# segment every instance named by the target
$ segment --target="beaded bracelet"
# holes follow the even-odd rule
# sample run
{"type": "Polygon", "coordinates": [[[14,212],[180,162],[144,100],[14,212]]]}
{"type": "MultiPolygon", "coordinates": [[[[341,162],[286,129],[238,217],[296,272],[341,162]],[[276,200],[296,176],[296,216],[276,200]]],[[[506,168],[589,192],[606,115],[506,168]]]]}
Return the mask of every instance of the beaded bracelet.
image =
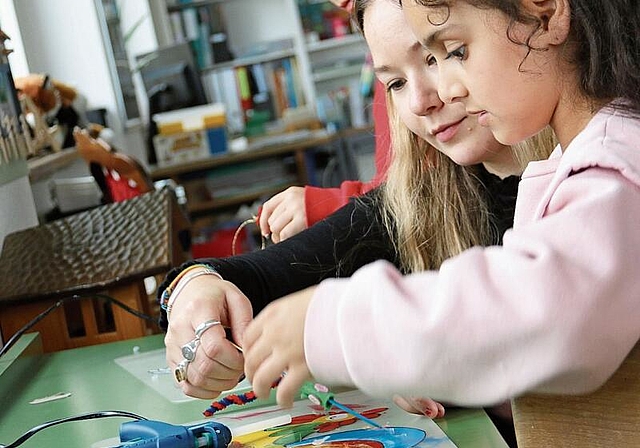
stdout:
{"type": "Polygon", "coordinates": [[[168,320],[174,303],[179,294],[190,281],[195,278],[202,275],[212,275],[216,276],[220,279],[223,280],[222,276],[218,272],[208,266],[207,268],[201,271],[194,272],[182,277],[176,286],[175,290],[171,293],[167,303],[166,310],[167,318],[168,320]]]}
{"type": "Polygon", "coordinates": [[[189,272],[197,268],[203,268],[213,270],[209,265],[203,264],[195,264],[188,267],[183,270],[173,279],[169,285],[162,293],[159,301],[162,309],[166,310],[168,302],[173,290],[182,278],[189,272]]]}

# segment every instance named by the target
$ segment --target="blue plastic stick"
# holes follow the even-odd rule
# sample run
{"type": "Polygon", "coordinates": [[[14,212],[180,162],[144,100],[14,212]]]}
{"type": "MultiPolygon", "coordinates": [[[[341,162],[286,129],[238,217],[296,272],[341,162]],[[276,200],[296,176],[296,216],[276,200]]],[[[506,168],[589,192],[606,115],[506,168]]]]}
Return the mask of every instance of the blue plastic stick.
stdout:
{"type": "Polygon", "coordinates": [[[329,399],[329,403],[338,408],[371,425],[378,428],[384,429],[384,427],[372,420],[355,411],[351,409],[346,406],[339,403],[333,399],[329,399]]]}

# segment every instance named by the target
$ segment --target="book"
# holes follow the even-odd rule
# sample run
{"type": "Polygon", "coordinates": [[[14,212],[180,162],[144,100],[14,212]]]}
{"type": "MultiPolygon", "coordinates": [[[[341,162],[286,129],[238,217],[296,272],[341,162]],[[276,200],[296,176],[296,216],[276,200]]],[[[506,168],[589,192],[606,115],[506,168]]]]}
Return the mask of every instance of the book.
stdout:
{"type": "Polygon", "coordinates": [[[256,84],[257,89],[257,93],[263,93],[268,92],[269,89],[264,68],[262,64],[256,64],[249,66],[256,84]]]}
{"type": "Polygon", "coordinates": [[[246,66],[240,66],[235,69],[236,74],[238,91],[240,98],[240,103],[244,112],[246,117],[247,111],[253,108],[252,94],[249,81],[247,70],[246,66]]]}
{"type": "Polygon", "coordinates": [[[291,58],[291,64],[293,75],[293,79],[294,89],[298,103],[298,106],[303,106],[305,103],[305,97],[302,85],[302,82],[300,72],[298,68],[298,62],[296,58],[291,58]]]}
{"type": "Polygon", "coordinates": [[[217,73],[212,71],[202,75],[203,84],[206,94],[209,103],[219,103],[217,102],[225,103],[221,85],[220,78],[217,73]]]}
{"type": "Polygon", "coordinates": [[[271,110],[272,108],[274,118],[281,118],[284,110],[286,101],[283,97],[283,93],[280,85],[280,81],[276,79],[275,65],[273,61],[271,61],[260,64],[263,69],[268,91],[270,92],[271,110]]]}
{"type": "Polygon", "coordinates": [[[283,113],[283,111],[289,107],[289,104],[286,89],[286,73],[284,68],[280,67],[275,67],[273,72],[274,86],[274,97],[276,105],[276,109],[278,112],[278,116],[281,117],[283,113]]]}
{"type": "Polygon", "coordinates": [[[184,29],[182,23],[182,15],[178,12],[174,12],[170,14],[170,18],[173,35],[175,43],[182,43],[187,41],[184,29]]]}
{"type": "Polygon", "coordinates": [[[250,66],[250,72],[255,83],[255,91],[253,95],[254,111],[265,111],[269,113],[270,119],[278,118],[273,102],[273,96],[269,87],[269,83],[267,80],[267,76],[263,64],[255,64],[250,66]]]}
{"type": "Polygon", "coordinates": [[[199,34],[199,30],[197,13],[196,9],[192,8],[187,8],[182,11],[182,15],[184,26],[184,34],[187,40],[194,41],[198,39],[199,34]]]}
{"type": "Polygon", "coordinates": [[[240,98],[236,83],[236,76],[233,68],[226,68],[217,73],[220,78],[220,90],[224,98],[223,101],[225,103],[227,115],[227,121],[229,129],[232,133],[240,133],[244,131],[245,125],[244,115],[240,100],[240,98]]]}
{"type": "Polygon", "coordinates": [[[201,19],[198,30],[198,39],[199,43],[198,47],[200,52],[197,56],[200,62],[199,68],[204,68],[213,64],[213,54],[209,40],[210,38],[210,27],[207,12],[206,14],[206,9],[200,9],[200,15],[201,19]]]}
{"type": "Polygon", "coordinates": [[[282,67],[284,71],[284,81],[286,95],[287,99],[287,103],[288,107],[293,108],[298,107],[298,100],[295,86],[293,68],[291,58],[286,58],[282,60],[282,67]]]}

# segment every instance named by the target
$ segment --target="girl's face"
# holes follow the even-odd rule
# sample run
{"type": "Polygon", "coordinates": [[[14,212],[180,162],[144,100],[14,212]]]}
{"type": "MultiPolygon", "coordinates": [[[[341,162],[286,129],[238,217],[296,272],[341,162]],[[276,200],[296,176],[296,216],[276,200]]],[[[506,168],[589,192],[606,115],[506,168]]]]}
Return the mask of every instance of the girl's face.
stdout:
{"type": "MultiPolygon", "coordinates": [[[[452,2],[450,8],[431,8],[416,4],[414,0],[403,1],[404,15],[415,36],[425,48],[428,65],[438,69],[439,75],[438,93],[446,103],[465,105],[466,113],[476,118],[480,125],[491,130],[497,140],[505,144],[515,144],[535,134],[553,121],[562,87],[554,76],[558,69],[550,67],[551,50],[539,39],[540,33],[535,35],[530,45],[543,49],[530,51],[525,45],[514,44],[507,36],[508,18],[495,10],[474,7],[463,1],[452,2]]],[[[517,23],[509,33],[519,42],[524,42],[533,29],[517,23]]]]}
{"type": "Polygon", "coordinates": [[[376,0],[369,5],[364,14],[364,31],[374,64],[377,77],[391,94],[392,101],[401,119],[410,130],[425,140],[456,163],[465,166],[483,162],[489,170],[497,174],[516,174],[519,170],[510,149],[496,141],[489,129],[479,126],[476,116],[467,113],[462,103],[446,104],[439,98],[437,89],[439,72],[437,65],[429,65],[426,60],[429,53],[425,51],[410,30],[401,9],[390,0],[376,0]]]}

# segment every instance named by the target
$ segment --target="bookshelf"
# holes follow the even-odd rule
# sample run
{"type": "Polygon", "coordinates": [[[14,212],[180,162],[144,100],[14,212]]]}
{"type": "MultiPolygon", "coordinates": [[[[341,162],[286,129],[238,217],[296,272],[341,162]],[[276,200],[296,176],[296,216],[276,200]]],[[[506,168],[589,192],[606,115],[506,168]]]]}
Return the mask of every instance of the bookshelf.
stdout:
{"type": "Polygon", "coordinates": [[[315,42],[309,42],[307,45],[307,51],[311,53],[333,49],[341,47],[345,47],[350,46],[355,44],[359,46],[365,42],[361,35],[354,33],[345,36],[339,37],[330,38],[323,40],[315,42]]]}
{"type": "Polygon", "coordinates": [[[195,1],[187,2],[172,4],[168,4],[167,7],[168,12],[172,12],[183,11],[184,9],[198,7],[207,6],[225,2],[231,0],[207,0],[203,1],[195,1]]]}
{"type": "MultiPolygon", "coordinates": [[[[163,167],[153,168],[150,174],[153,180],[157,180],[175,177],[201,170],[208,170],[217,167],[265,158],[282,154],[305,150],[312,147],[330,143],[336,139],[335,135],[326,133],[322,131],[310,132],[307,136],[296,141],[285,143],[275,142],[262,146],[259,138],[250,143],[247,149],[240,152],[226,154],[214,157],[191,161],[163,167]]],[[[299,172],[301,181],[307,180],[304,174],[304,166],[301,164],[299,172]]]]}
{"type": "Polygon", "coordinates": [[[233,209],[261,198],[266,198],[290,186],[315,183],[315,152],[320,149],[329,150],[341,143],[339,134],[329,134],[322,130],[299,133],[299,138],[286,142],[273,141],[269,139],[264,141],[260,138],[254,139],[244,151],[235,153],[227,153],[206,158],[162,167],[151,168],[150,175],[153,180],[171,179],[184,187],[187,195],[187,207],[194,224],[202,218],[210,221],[207,215],[233,209]]]}
{"type": "Polygon", "coordinates": [[[241,123],[247,121],[244,98],[240,98],[240,106],[220,90],[229,91],[232,73],[244,68],[266,72],[266,91],[258,91],[259,111],[270,111],[272,120],[282,119],[283,108],[305,107],[317,114],[324,125],[331,124],[339,129],[370,124],[366,113],[368,99],[343,99],[360,94],[359,84],[361,72],[367,50],[364,40],[351,25],[347,14],[326,1],[310,0],[218,0],[198,1],[158,0],[151,10],[160,47],[187,40],[192,41],[207,94],[211,101],[223,101],[231,116],[231,131],[238,133],[245,131],[241,123]],[[273,73],[281,65],[291,65],[293,72],[282,77],[291,81],[283,81],[283,95],[273,80],[273,73]],[[219,36],[218,48],[222,60],[216,57],[215,36],[219,36]],[[202,52],[203,45],[210,48],[202,52]]]}
{"type": "Polygon", "coordinates": [[[295,52],[291,49],[280,50],[253,56],[245,56],[240,58],[236,58],[231,61],[211,64],[206,66],[201,69],[201,73],[206,73],[227,68],[235,68],[243,66],[248,66],[280,59],[283,59],[295,56],[295,52]]]}
{"type": "MultiPolygon", "coordinates": [[[[327,185],[327,174],[341,178],[334,185],[345,178],[357,179],[368,181],[372,175],[368,177],[358,165],[360,161],[356,159],[366,153],[373,154],[373,127],[358,129],[354,128],[334,133],[321,130],[295,133],[296,137],[285,140],[262,137],[252,139],[247,148],[240,152],[229,152],[200,159],[161,167],[151,167],[149,174],[154,181],[170,179],[185,188],[187,199],[187,208],[191,221],[193,234],[197,235],[201,230],[229,221],[241,205],[254,203],[257,199],[263,200],[293,185],[327,185]],[[335,172],[325,169],[321,162],[323,157],[335,157],[340,165],[335,172]]],[[[373,157],[370,161],[373,170],[373,157]]]]}
{"type": "Polygon", "coordinates": [[[313,73],[313,80],[318,83],[351,77],[356,76],[360,74],[361,68],[358,66],[346,64],[341,65],[333,66],[332,67],[319,70],[313,73]]]}
{"type": "MultiPolygon", "coordinates": [[[[367,49],[363,38],[352,28],[347,15],[327,1],[309,0],[212,0],[206,1],[148,0],[159,47],[190,41],[208,100],[225,104],[229,138],[242,134],[250,139],[249,148],[243,152],[218,155],[205,159],[150,170],[154,180],[170,178],[185,187],[189,212],[196,230],[235,211],[241,206],[270,196],[292,185],[321,184],[322,170],[331,157],[336,157],[346,143],[340,133],[328,133],[324,128],[340,131],[351,128],[370,129],[368,99],[362,97],[359,83],[367,49]],[[295,141],[273,138],[274,129],[289,131],[302,128],[289,126],[292,119],[296,124],[306,116],[312,130],[316,126],[323,128],[295,141]],[[266,171],[269,178],[261,178],[266,171]]],[[[339,166],[340,181],[347,168],[339,166]]]]}

